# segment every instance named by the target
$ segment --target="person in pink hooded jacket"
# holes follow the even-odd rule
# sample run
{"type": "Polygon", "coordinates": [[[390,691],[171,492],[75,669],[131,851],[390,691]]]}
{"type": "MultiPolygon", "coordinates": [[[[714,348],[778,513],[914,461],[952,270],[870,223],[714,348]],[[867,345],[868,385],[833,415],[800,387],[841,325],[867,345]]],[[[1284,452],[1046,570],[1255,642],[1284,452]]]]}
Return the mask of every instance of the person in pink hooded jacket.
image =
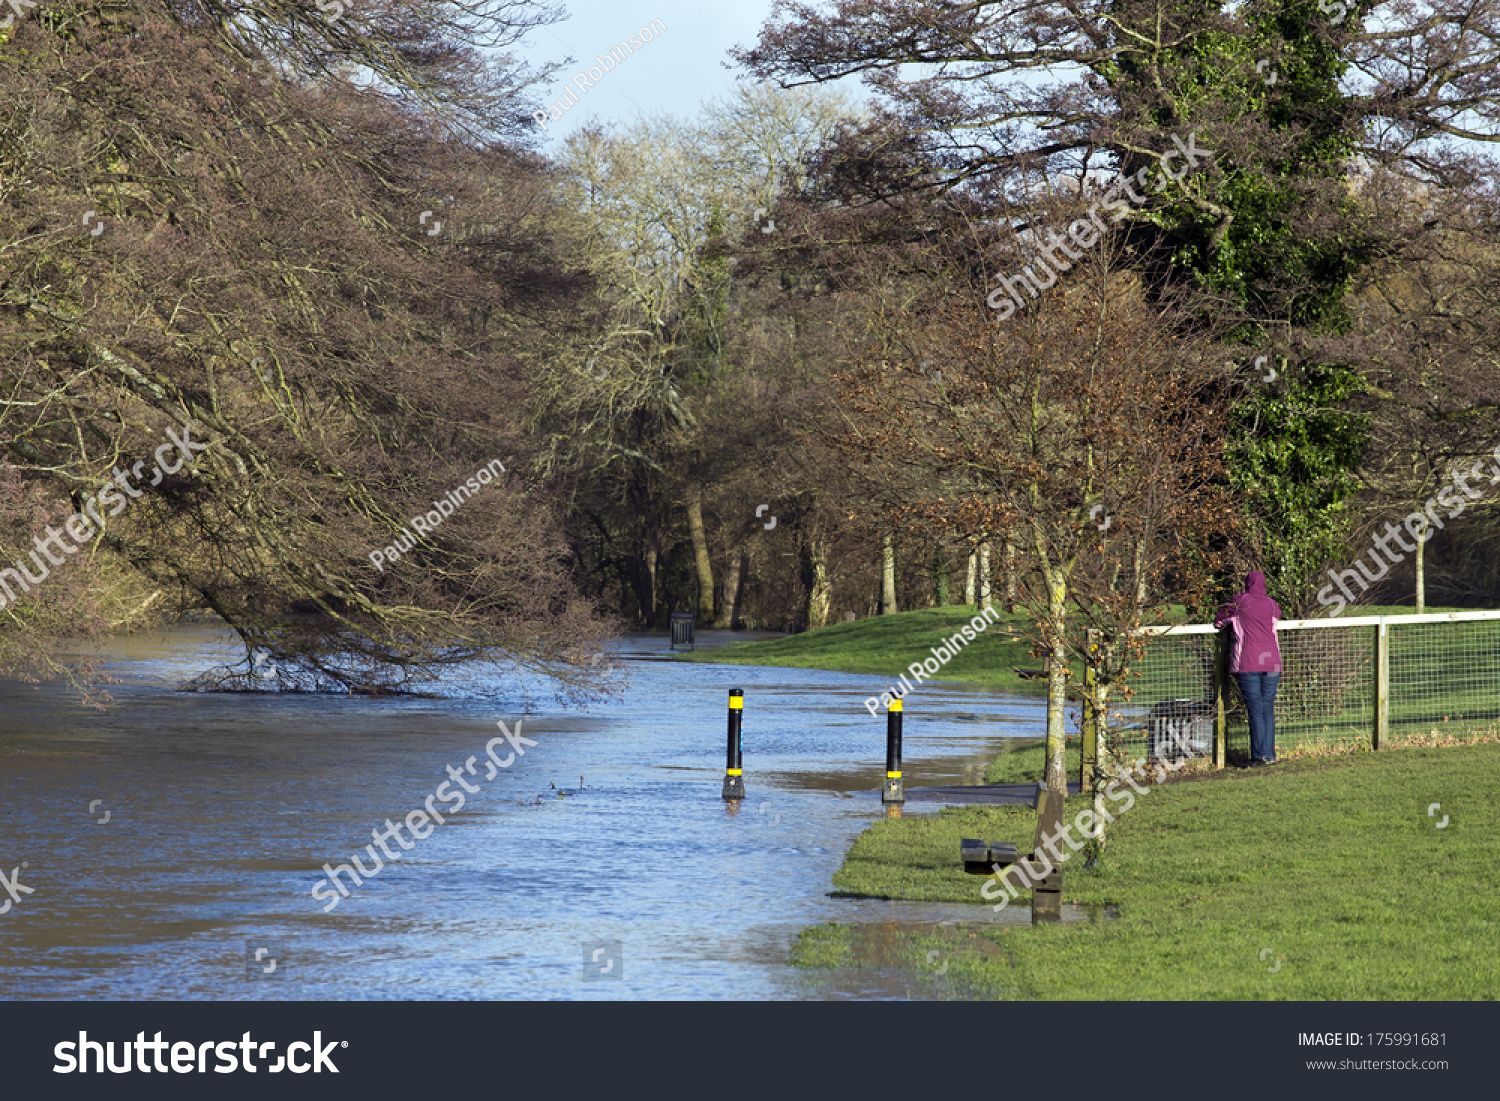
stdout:
{"type": "Polygon", "coordinates": [[[1239,686],[1247,708],[1251,743],[1251,766],[1267,766],[1276,761],[1274,701],[1282,669],[1275,624],[1282,618],[1279,606],[1268,596],[1263,572],[1252,572],[1247,575],[1245,592],[1220,607],[1214,621],[1215,628],[1233,627],[1233,637],[1229,667],[1239,686]]]}

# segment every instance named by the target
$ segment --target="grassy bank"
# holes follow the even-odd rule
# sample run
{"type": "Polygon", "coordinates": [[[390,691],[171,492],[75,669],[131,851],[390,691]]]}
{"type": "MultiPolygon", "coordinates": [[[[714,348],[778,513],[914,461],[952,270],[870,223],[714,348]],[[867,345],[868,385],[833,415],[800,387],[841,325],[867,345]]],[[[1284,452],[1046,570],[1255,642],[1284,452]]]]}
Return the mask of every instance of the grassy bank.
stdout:
{"type": "MultiPolygon", "coordinates": [[[[817,630],[778,639],[731,644],[714,650],[694,652],[689,659],[704,662],[818,669],[879,675],[893,682],[913,663],[932,657],[930,651],[969,623],[978,610],[971,605],[924,609],[826,626],[817,630]]],[[[1043,682],[1020,680],[1014,668],[1040,668],[1041,660],[1031,656],[1029,644],[1019,640],[1019,627],[1028,621],[1022,614],[1008,615],[996,608],[999,618],[929,679],[962,682],[999,691],[1022,694],[1044,694],[1043,682]]]]}
{"type": "MultiPolygon", "coordinates": [[[[1269,770],[1212,772],[1150,788],[1110,829],[1109,843],[1097,867],[1085,870],[1081,853],[1064,864],[1064,900],[1117,906],[1117,921],[1032,928],[970,926],[946,934],[902,933],[917,972],[941,957],[945,987],[966,996],[1125,999],[1494,999],[1500,991],[1500,918],[1493,909],[1500,873],[1494,854],[1500,832],[1500,744],[1400,749],[1291,761],[1269,770]]],[[[845,895],[975,902],[985,879],[964,874],[957,855],[961,837],[1030,842],[1036,825],[1031,808],[957,808],[935,816],[879,821],[857,840],[833,885],[845,895]]],[[[851,929],[827,926],[805,931],[792,957],[803,966],[848,965],[851,929]]],[[[1018,757],[1003,768],[1019,773],[1029,765],[1018,757]]],[[[976,922],[992,916],[976,906],[976,922]]],[[[1086,804],[1069,801],[1070,816],[1086,804]]]]}

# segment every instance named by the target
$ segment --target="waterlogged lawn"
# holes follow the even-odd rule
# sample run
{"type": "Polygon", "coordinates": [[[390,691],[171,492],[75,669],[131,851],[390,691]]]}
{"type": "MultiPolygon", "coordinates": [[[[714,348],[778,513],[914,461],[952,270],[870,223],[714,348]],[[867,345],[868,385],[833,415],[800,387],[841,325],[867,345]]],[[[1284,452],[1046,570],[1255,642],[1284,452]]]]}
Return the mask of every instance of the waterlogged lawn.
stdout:
{"type": "MultiPolygon", "coordinates": [[[[1493,999],[1500,995],[1500,858],[1500,744],[1414,748],[1291,761],[1267,770],[1231,770],[1154,786],[1114,823],[1102,861],[1090,870],[1079,853],[1064,865],[1064,901],[1115,904],[1119,918],[1106,923],[1032,927],[966,926],[957,932],[902,933],[913,968],[957,997],[1091,999],[1493,999]],[[940,979],[932,961],[946,962],[940,979]]],[[[961,837],[1030,842],[1036,815],[1029,807],[957,808],[935,816],[878,821],[857,840],[833,884],[840,894],[975,902],[978,922],[982,877],[964,875],[957,854],[961,837]]],[[[849,966],[848,930],[829,925],[805,932],[792,960],[805,966],[849,966]]],[[[1068,802],[1068,818],[1088,804],[1076,797],[1068,802]]]]}

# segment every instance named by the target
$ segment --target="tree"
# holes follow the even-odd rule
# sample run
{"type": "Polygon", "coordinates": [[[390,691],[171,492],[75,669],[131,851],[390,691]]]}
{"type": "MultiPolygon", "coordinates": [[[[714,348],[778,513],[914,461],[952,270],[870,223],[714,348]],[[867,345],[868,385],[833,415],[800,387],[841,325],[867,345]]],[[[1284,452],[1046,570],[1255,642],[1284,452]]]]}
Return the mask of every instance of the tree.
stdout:
{"type": "MultiPolygon", "coordinates": [[[[147,7],[137,26],[19,23],[0,50],[4,122],[0,338],[5,363],[0,428],[16,476],[68,513],[112,476],[149,466],[171,431],[191,438],[197,459],[132,490],[129,512],[102,518],[87,540],[94,570],[126,569],[157,599],[215,610],[244,640],[246,661],[205,684],[246,686],[257,654],[273,664],[284,687],[385,691],[413,689],[477,660],[502,660],[584,690],[600,683],[593,653],[610,632],[570,584],[567,555],[540,487],[526,484],[530,445],[513,413],[526,399],[520,355],[579,286],[560,266],[541,224],[548,206],[538,165],[520,153],[453,144],[418,117],[331,78],[316,86],[252,79],[237,55],[193,19],[174,21],[147,7]],[[451,493],[496,459],[508,469],[496,484],[447,515],[451,493]],[[434,213],[492,227],[453,244],[435,235],[434,213]],[[438,510],[433,532],[412,531],[410,518],[438,510]]],[[[22,526],[6,542],[22,546],[32,532],[22,526]]]]}
{"type": "Polygon", "coordinates": [[[342,82],[359,72],[370,90],[394,105],[438,123],[450,133],[482,142],[519,137],[532,128],[530,90],[545,84],[567,61],[558,61],[534,70],[506,50],[519,44],[532,30],[565,20],[564,6],[552,0],[229,0],[132,0],[132,6],[152,15],[159,14],[196,33],[209,35],[226,52],[238,55],[262,80],[274,72],[320,84],[342,82]]]}
{"type": "MultiPolygon", "coordinates": [[[[657,555],[674,527],[674,515],[685,519],[695,590],[691,598],[701,621],[724,623],[734,609],[716,604],[715,540],[742,531],[743,522],[714,523],[715,491],[739,479],[747,455],[742,430],[726,432],[719,411],[742,366],[729,349],[728,332],[736,323],[735,274],[739,241],[775,227],[771,211],[780,196],[807,185],[806,163],[845,108],[835,96],[747,89],[691,122],[662,118],[643,120],[629,133],[582,132],[571,139],[561,158],[571,201],[581,213],[579,249],[599,283],[585,371],[566,364],[551,372],[536,416],[552,440],[549,473],[568,480],[610,478],[612,502],[599,502],[597,527],[616,539],[630,531],[636,546],[615,557],[624,561],[657,555]],[[618,515],[612,506],[628,499],[629,515],[618,515]]],[[[738,545],[726,554],[732,564],[742,563],[738,545]]],[[[654,609],[640,608],[647,621],[654,609]]]]}
{"type": "MultiPolygon", "coordinates": [[[[1088,259],[1084,276],[1063,294],[1033,302],[1025,315],[998,326],[971,283],[959,276],[937,281],[929,298],[893,315],[848,374],[844,403],[854,426],[843,442],[857,475],[865,474],[882,510],[905,524],[943,534],[1009,529],[1025,540],[1036,571],[1020,587],[1020,600],[1035,624],[1030,636],[1048,663],[1047,786],[1064,794],[1064,722],[1070,659],[1079,653],[1105,670],[1104,684],[1126,668],[1124,646],[1169,567],[1178,572],[1178,585],[1192,587],[1185,547],[1229,522],[1228,502],[1223,492],[1213,367],[1222,352],[1211,340],[1186,341],[1178,333],[1180,318],[1164,313],[1110,251],[1101,247],[1088,259]],[[1087,651],[1081,625],[1104,632],[1106,651],[1087,651]],[[884,473],[892,467],[925,475],[897,485],[884,473]],[[921,368],[924,359],[943,364],[941,379],[933,383],[921,368]]],[[[1042,215],[1077,213],[1066,205],[1042,215]]]]}
{"type": "Polygon", "coordinates": [[[780,2],[756,45],[736,54],[756,74],[791,84],[824,82],[859,73],[877,94],[892,128],[910,133],[915,163],[888,186],[960,190],[988,201],[994,214],[1025,230],[1024,207],[1038,194],[1083,187],[1102,169],[1114,169],[1147,192],[1118,226],[1151,295],[1169,297],[1184,278],[1215,298],[1200,313],[1236,317],[1241,366],[1230,474],[1237,487],[1254,491],[1248,513],[1265,555],[1299,592],[1347,530],[1345,500],[1354,487],[1363,420],[1346,407],[1362,387],[1348,343],[1321,343],[1319,359],[1280,362],[1281,387],[1271,392],[1256,384],[1250,362],[1273,346],[1310,348],[1314,342],[1287,339],[1286,328],[1316,336],[1349,334],[1346,296],[1362,266],[1411,246],[1411,224],[1369,218],[1349,194],[1363,173],[1377,169],[1450,194],[1474,197],[1481,166],[1449,137],[1491,141],[1500,106],[1488,77],[1500,60],[1500,17],[1492,0],[1460,8],[1425,3],[1387,8],[1367,30],[1363,21],[1374,5],[1313,5],[1302,0],[1274,0],[1227,9],[1193,0],[1119,2],[1086,12],[1061,1],[1036,5],[994,0],[955,5],[937,0],[840,0],[824,5],[780,2]],[[1195,141],[1214,152],[1203,169],[1168,178],[1152,162],[1195,141]],[[1279,432],[1299,431],[1295,460],[1279,432]]]}
{"type": "MultiPolygon", "coordinates": [[[[1372,444],[1360,469],[1365,518],[1380,522],[1422,511],[1433,496],[1466,474],[1500,442],[1493,416],[1500,403],[1500,244],[1495,237],[1495,202],[1458,201],[1391,181],[1363,195],[1374,217],[1421,226],[1412,247],[1399,256],[1372,264],[1362,279],[1351,308],[1358,321],[1357,364],[1371,387],[1360,403],[1369,421],[1372,444]]],[[[1439,520],[1454,521],[1432,531],[1439,547],[1456,545],[1455,532],[1497,503],[1493,499],[1468,501],[1469,521],[1451,516],[1451,507],[1438,510],[1439,520]]],[[[1425,610],[1427,583],[1427,542],[1419,537],[1410,543],[1416,611],[1425,610]]],[[[1469,598],[1469,583],[1459,576],[1440,575],[1440,586],[1469,598]]],[[[1465,533],[1464,543],[1485,539],[1482,529],[1465,533]]]]}

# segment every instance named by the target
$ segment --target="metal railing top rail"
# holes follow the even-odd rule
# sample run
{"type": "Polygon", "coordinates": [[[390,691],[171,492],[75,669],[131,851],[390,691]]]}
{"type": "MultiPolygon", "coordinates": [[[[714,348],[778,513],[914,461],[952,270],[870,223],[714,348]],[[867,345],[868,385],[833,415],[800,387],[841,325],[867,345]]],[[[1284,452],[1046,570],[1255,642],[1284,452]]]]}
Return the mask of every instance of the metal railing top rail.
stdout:
{"type": "MultiPolygon", "coordinates": [[[[1332,617],[1316,619],[1282,620],[1277,622],[1277,631],[1286,630],[1377,625],[1382,622],[1389,624],[1408,624],[1495,620],[1500,619],[1500,610],[1479,610],[1473,611],[1446,613],[1401,614],[1376,616],[1332,617]]],[[[1216,629],[1210,624],[1181,624],[1137,628],[1138,633],[1145,635],[1190,635],[1214,633],[1216,629]]]]}

